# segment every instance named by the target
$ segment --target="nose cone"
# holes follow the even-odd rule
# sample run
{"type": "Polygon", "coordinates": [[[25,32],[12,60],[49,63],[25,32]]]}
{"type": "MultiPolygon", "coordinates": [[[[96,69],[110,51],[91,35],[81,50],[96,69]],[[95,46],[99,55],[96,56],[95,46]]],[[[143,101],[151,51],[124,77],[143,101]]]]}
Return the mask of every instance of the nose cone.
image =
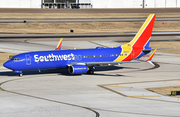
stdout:
{"type": "Polygon", "coordinates": [[[12,69],[13,71],[13,66],[12,61],[8,61],[4,63],[3,66],[9,69],[12,69]]]}

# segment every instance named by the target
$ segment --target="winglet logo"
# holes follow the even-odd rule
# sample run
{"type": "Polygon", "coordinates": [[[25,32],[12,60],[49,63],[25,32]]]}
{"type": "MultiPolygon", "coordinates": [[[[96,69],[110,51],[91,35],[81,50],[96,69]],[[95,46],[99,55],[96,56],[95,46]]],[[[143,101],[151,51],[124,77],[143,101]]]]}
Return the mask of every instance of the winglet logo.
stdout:
{"type": "Polygon", "coordinates": [[[38,61],[43,62],[46,61],[44,62],[53,61],[58,61],[62,60],[60,61],[65,60],[75,60],[75,57],[73,53],[66,55],[58,55],[50,54],[46,56],[40,56],[37,54],[34,55],[35,62],[40,62],[38,61]]]}

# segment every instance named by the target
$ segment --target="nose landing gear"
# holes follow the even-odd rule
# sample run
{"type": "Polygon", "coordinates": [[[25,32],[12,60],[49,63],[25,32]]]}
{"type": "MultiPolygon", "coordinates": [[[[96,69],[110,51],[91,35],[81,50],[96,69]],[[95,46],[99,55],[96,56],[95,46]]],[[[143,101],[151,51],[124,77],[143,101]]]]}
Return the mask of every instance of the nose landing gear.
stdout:
{"type": "Polygon", "coordinates": [[[22,71],[16,71],[16,70],[12,72],[17,73],[19,74],[19,77],[22,77],[23,75],[22,71]]]}
{"type": "Polygon", "coordinates": [[[19,73],[19,77],[22,77],[23,75],[23,73],[19,73]]]}

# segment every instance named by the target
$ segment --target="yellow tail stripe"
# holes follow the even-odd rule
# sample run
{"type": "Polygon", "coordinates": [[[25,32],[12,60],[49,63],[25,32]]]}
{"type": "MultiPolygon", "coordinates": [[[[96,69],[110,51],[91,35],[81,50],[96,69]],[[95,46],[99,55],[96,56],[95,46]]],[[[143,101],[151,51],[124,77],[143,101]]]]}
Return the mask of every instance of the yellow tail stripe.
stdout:
{"type": "Polygon", "coordinates": [[[142,33],[149,23],[154,16],[154,14],[150,14],[149,16],[140,29],[134,38],[130,43],[125,44],[121,46],[122,50],[120,54],[114,61],[115,62],[119,62],[123,60],[128,56],[130,55],[132,51],[132,47],[136,41],[137,39],[138,41],[138,39],[142,33]]]}
{"type": "Polygon", "coordinates": [[[134,38],[134,39],[129,43],[133,45],[142,33],[150,21],[154,15],[155,14],[150,14],[149,16],[143,25],[138,32],[134,38]]]}

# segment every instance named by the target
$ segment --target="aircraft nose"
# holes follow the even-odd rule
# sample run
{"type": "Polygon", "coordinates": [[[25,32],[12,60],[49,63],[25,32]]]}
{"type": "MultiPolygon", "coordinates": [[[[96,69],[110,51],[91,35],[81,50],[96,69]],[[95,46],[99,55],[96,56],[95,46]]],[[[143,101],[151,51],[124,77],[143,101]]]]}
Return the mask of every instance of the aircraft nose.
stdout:
{"type": "Polygon", "coordinates": [[[4,63],[3,66],[9,69],[12,69],[13,66],[11,61],[8,61],[4,63]]]}

